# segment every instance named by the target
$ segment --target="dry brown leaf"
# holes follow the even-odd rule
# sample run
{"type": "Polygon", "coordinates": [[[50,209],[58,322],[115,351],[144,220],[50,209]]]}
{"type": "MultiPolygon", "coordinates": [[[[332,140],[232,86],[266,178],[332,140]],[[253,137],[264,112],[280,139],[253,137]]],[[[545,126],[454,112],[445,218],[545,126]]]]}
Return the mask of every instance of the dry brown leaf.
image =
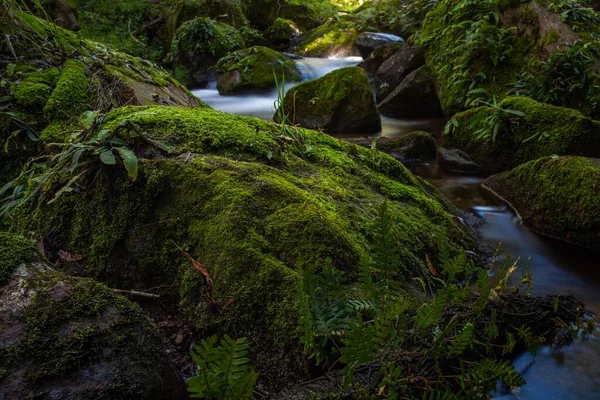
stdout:
{"type": "Polygon", "coordinates": [[[426,264],[429,270],[432,275],[432,276],[436,277],[437,276],[437,272],[434,267],[427,253],[426,256],[426,264]]]}

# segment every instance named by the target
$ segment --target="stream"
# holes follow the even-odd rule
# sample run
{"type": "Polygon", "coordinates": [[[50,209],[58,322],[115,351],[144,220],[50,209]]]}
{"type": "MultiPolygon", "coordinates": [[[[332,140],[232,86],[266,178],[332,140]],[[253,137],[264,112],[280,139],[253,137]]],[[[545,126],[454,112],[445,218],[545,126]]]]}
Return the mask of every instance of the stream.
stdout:
{"type": "MultiPolygon", "coordinates": [[[[479,230],[483,240],[495,249],[501,243],[499,256],[520,257],[520,266],[522,271],[528,261],[534,277],[532,295],[559,294],[571,294],[582,300],[590,311],[600,316],[600,253],[588,250],[541,236],[522,226],[513,211],[481,187],[482,178],[477,177],[449,175],[438,169],[436,165],[424,165],[413,168],[413,172],[425,178],[447,196],[456,206],[481,218],[483,223],[479,230]]],[[[600,328],[595,333],[576,343],[559,350],[544,347],[534,359],[528,352],[514,359],[514,365],[527,381],[526,385],[511,393],[498,394],[495,398],[504,400],[515,399],[540,400],[600,399],[600,328]]],[[[213,108],[226,112],[271,120],[274,112],[274,103],[277,97],[276,90],[266,93],[235,96],[220,96],[214,83],[207,88],[192,92],[213,108]]],[[[439,138],[445,122],[443,119],[401,120],[382,117],[382,132],[371,136],[393,137],[417,130],[425,130],[439,138]]],[[[337,69],[358,64],[362,59],[354,57],[339,59],[320,59],[308,58],[299,61],[306,79],[315,79],[337,69]]],[[[341,138],[355,138],[361,136],[350,132],[334,136],[341,138]]],[[[518,271],[511,278],[515,284],[521,279],[518,271]]],[[[294,85],[288,82],[287,89],[294,85]]]]}

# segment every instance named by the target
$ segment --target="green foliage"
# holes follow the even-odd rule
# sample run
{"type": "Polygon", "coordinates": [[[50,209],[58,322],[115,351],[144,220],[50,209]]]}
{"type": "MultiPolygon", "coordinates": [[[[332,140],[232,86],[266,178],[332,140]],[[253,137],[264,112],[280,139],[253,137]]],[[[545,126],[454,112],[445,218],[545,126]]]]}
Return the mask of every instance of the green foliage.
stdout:
{"type": "MultiPolygon", "coordinates": [[[[343,365],[341,372],[346,385],[350,385],[361,366],[377,366],[380,370],[379,393],[396,400],[401,392],[405,398],[453,399],[489,398],[489,393],[500,379],[510,389],[523,385],[524,381],[507,360],[497,359],[500,349],[510,355],[521,345],[533,353],[546,341],[543,337],[533,333],[536,326],[511,327],[512,320],[500,325],[495,302],[489,302],[509,290],[507,283],[518,262],[505,259],[493,284],[487,271],[476,267],[464,254],[453,256],[443,243],[438,254],[443,279],[432,276],[431,282],[438,286],[432,299],[417,307],[403,299],[393,285],[380,283],[390,280],[387,274],[398,270],[398,259],[394,256],[397,246],[390,221],[385,201],[379,209],[372,258],[363,261],[356,291],[343,291],[344,275],[330,265],[326,266],[321,274],[304,272],[300,290],[303,300],[301,324],[305,352],[316,358],[317,363],[333,366],[338,362],[343,365]],[[429,379],[437,381],[427,391],[418,385],[419,379],[429,379]],[[405,364],[412,354],[417,354],[418,362],[405,364]]],[[[511,295],[521,295],[517,288],[511,295]]],[[[431,274],[437,274],[436,270],[431,266],[431,274]]]]}
{"type": "Polygon", "coordinates": [[[172,46],[174,54],[182,52],[190,51],[209,54],[217,58],[221,58],[232,52],[243,48],[245,44],[239,32],[233,27],[227,24],[215,21],[207,17],[201,17],[186,22],[178,29],[173,40],[172,46]]]}
{"type": "Polygon", "coordinates": [[[55,202],[64,194],[72,191],[78,182],[94,171],[99,172],[98,167],[104,165],[111,166],[118,163],[116,156],[119,157],[131,181],[135,181],[138,176],[138,159],[126,141],[115,136],[120,129],[129,128],[130,122],[125,120],[114,128],[97,131],[96,114],[88,111],[82,114],[78,121],[79,129],[72,132],[73,136],[81,139],[70,143],[49,143],[49,147],[59,150],[46,156],[38,158],[35,163],[31,163],[15,178],[3,186],[0,190],[0,218],[10,217],[13,210],[27,203],[38,195],[51,194],[49,204],[55,202]]]}
{"type": "Polygon", "coordinates": [[[250,361],[247,357],[248,349],[247,339],[243,338],[235,340],[226,335],[217,346],[218,336],[214,335],[207,339],[203,339],[200,345],[195,345],[191,353],[192,358],[198,366],[197,376],[188,379],[188,389],[191,398],[230,400],[246,400],[252,398],[258,375],[250,365],[250,361]]]}
{"type": "Polygon", "coordinates": [[[548,0],[548,10],[560,14],[563,20],[571,25],[576,31],[585,26],[585,24],[591,25],[600,23],[600,17],[593,8],[590,7],[589,0],[548,0]]]}
{"type": "MultiPolygon", "coordinates": [[[[482,104],[489,107],[488,113],[475,113],[472,118],[468,121],[469,128],[473,131],[473,135],[476,140],[486,142],[490,141],[495,142],[497,137],[500,132],[510,132],[512,125],[518,122],[513,117],[525,117],[525,113],[521,111],[504,108],[498,104],[494,95],[491,103],[481,100],[476,103],[482,104]]],[[[444,134],[449,134],[455,129],[459,127],[457,119],[452,119],[447,124],[444,130],[444,134]]]]}
{"type": "Polygon", "coordinates": [[[519,94],[531,97],[541,102],[563,106],[575,107],[583,99],[587,99],[594,108],[600,100],[600,87],[595,81],[594,65],[600,53],[600,49],[596,41],[589,42],[577,41],[551,53],[547,59],[538,63],[535,67],[536,73],[525,72],[520,76],[519,80],[513,83],[514,90],[519,94]]]}

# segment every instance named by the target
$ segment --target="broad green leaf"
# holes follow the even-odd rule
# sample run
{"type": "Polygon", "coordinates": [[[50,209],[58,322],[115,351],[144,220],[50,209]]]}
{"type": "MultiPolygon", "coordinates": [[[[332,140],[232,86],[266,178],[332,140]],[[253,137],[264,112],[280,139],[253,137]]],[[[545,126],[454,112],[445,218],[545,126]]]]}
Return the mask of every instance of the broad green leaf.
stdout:
{"type": "Polygon", "coordinates": [[[123,161],[124,165],[129,177],[133,181],[137,180],[138,175],[138,169],[139,171],[138,161],[137,157],[134,152],[127,148],[123,147],[116,147],[116,149],[119,153],[123,161]]]}
{"type": "Polygon", "coordinates": [[[100,154],[100,160],[105,164],[110,165],[114,165],[116,164],[116,160],[112,150],[106,150],[101,153],[100,154]]]}
{"type": "Polygon", "coordinates": [[[79,119],[84,128],[89,130],[93,126],[97,116],[96,112],[92,111],[85,111],[85,112],[81,114],[80,119],[79,119]]]}

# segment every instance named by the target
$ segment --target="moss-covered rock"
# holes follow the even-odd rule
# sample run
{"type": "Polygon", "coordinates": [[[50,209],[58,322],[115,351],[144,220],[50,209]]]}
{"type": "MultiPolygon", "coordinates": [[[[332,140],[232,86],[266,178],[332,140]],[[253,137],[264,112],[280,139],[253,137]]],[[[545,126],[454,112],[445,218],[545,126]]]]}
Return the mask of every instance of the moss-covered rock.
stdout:
{"type": "Polygon", "coordinates": [[[361,30],[354,21],[344,18],[338,19],[331,19],[318,27],[305,33],[300,36],[298,44],[295,45],[294,50],[298,54],[309,57],[320,57],[324,58],[333,57],[361,56],[355,45],[355,41],[361,30]]]}
{"type": "Polygon", "coordinates": [[[515,208],[526,226],[543,234],[600,251],[600,160],[580,157],[545,157],[522,165],[513,170],[490,177],[486,180],[484,185],[502,198],[515,208]]]}
{"type": "Polygon", "coordinates": [[[540,103],[525,97],[508,97],[498,104],[497,108],[489,107],[480,107],[455,115],[453,119],[459,125],[447,135],[447,142],[469,154],[473,160],[489,171],[501,171],[511,169],[524,162],[551,155],[581,155],[591,157],[600,156],[600,123],[586,117],[576,110],[540,103]],[[491,133],[494,126],[484,120],[494,113],[501,113],[500,127],[495,140],[491,140],[491,133]],[[488,139],[477,139],[475,133],[481,129],[489,131],[488,139]],[[496,108],[524,113],[524,117],[497,110],[496,108]]]}
{"type": "Polygon", "coordinates": [[[426,16],[420,36],[420,44],[426,48],[427,63],[439,85],[439,91],[444,112],[449,116],[465,109],[478,97],[502,99],[517,90],[522,94],[528,95],[540,101],[577,108],[590,115],[595,115],[590,105],[597,102],[598,94],[594,83],[599,77],[591,59],[596,59],[595,50],[599,44],[595,34],[600,28],[600,17],[591,9],[586,10],[587,2],[575,0],[573,6],[577,7],[586,23],[581,23],[578,17],[570,17],[566,3],[555,2],[486,0],[473,7],[464,0],[442,0],[426,16]]]}
{"type": "MultiPolygon", "coordinates": [[[[343,142],[318,132],[297,128],[294,139],[284,136],[279,125],[258,119],[231,115],[206,108],[194,109],[175,107],[123,107],[108,114],[99,129],[113,129],[126,120],[135,128],[118,130],[118,137],[125,139],[140,157],[140,175],[134,183],[129,181],[121,166],[104,166],[99,177],[88,181],[84,192],[66,193],[53,204],[40,200],[32,218],[30,211],[16,220],[15,229],[36,232],[48,241],[46,248],[52,258],[52,247],[84,256],[82,273],[95,276],[104,281],[118,283],[121,288],[145,288],[177,280],[181,312],[202,337],[218,331],[238,337],[247,336],[251,341],[251,359],[264,380],[276,387],[304,375],[297,323],[299,270],[318,270],[330,261],[351,279],[356,277],[360,260],[370,250],[377,206],[387,197],[391,216],[400,233],[400,270],[427,280],[426,254],[435,259],[439,242],[443,241],[456,251],[474,246],[470,234],[453,218],[452,209],[436,191],[414,176],[398,162],[385,154],[343,142]],[[178,245],[208,269],[214,283],[212,300],[207,297],[205,280],[181,253],[178,245]],[[149,142],[163,149],[149,150],[149,142]]],[[[412,295],[413,279],[408,279],[401,286],[412,295]]]]}
{"type": "Polygon", "coordinates": [[[168,28],[170,32],[174,32],[186,22],[201,17],[207,17],[230,25],[239,28],[245,25],[246,21],[242,6],[242,0],[174,0],[175,5],[169,12],[168,28]]]}
{"type": "Polygon", "coordinates": [[[173,66],[177,79],[188,85],[205,85],[209,82],[216,80],[216,74],[213,68],[219,59],[237,50],[244,48],[244,40],[238,31],[230,25],[218,22],[206,17],[201,17],[185,22],[177,31],[172,44],[173,60],[173,66]]]}
{"type": "Polygon", "coordinates": [[[3,253],[1,262],[17,270],[0,290],[0,362],[0,397],[14,399],[36,398],[43,399],[59,398],[116,399],[147,398],[151,399],[186,398],[185,387],[169,364],[162,341],[155,328],[138,307],[105,286],[88,279],[70,277],[55,271],[31,258],[31,245],[23,238],[1,234],[0,241],[26,250],[26,254],[5,258],[3,253]]]}
{"type": "Polygon", "coordinates": [[[298,82],[301,78],[301,72],[292,58],[269,48],[261,46],[255,46],[232,53],[218,61],[217,68],[217,87],[220,94],[226,95],[255,90],[265,90],[274,88],[276,84],[276,79],[280,82],[298,82]]]}
{"type": "Polygon", "coordinates": [[[292,21],[287,19],[281,18],[277,18],[274,22],[270,27],[265,30],[265,36],[273,46],[277,48],[284,49],[288,47],[291,40],[300,33],[299,29],[296,24],[292,21]]]}
{"type": "Polygon", "coordinates": [[[19,265],[33,261],[37,258],[36,249],[32,242],[23,237],[4,232],[0,232],[0,286],[6,283],[10,278],[15,270],[19,265]]]}
{"type": "Polygon", "coordinates": [[[328,1],[314,0],[242,0],[244,12],[251,23],[261,29],[265,29],[270,26],[279,18],[294,20],[301,29],[305,30],[313,28],[319,25],[328,18],[333,16],[340,9],[328,1]]]}
{"type": "Polygon", "coordinates": [[[282,107],[275,114],[275,122],[282,122],[280,116],[284,115],[293,124],[312,129],[321,129],[330,132],[374,133],[381,131],[381,122],[367,75],[360,67],[347,67],[329,73],[319,79],[299,84],[290,89],[286,95],[282,107]]]}
{"type": "MultiPolygon", "coordinates": [[[[8,84],[0,90],[5,101],[0,119],[0,136],[7,150],[0,153],[0,181],[2,185],[16,176],[24,160],[38,153],[44,144],[38,138],[54,142],[68,141],[74,133],[81,132],[82,126],[77,121],[83,111],[91,110],[101,112],[126,104],[141,105],[149,104],[199,106],[204,105],[166,71],[147,61],[122,53],[117,52],[100,44],[81,39],[78,35],[28,13],[15,11],[7,22],[12,34],[11,42],[19,60],[18,64],[0,64],[0,72],[8,84]]],[[[6,57],[13,57],[12,52],[7,49],[6,57]]]]}

